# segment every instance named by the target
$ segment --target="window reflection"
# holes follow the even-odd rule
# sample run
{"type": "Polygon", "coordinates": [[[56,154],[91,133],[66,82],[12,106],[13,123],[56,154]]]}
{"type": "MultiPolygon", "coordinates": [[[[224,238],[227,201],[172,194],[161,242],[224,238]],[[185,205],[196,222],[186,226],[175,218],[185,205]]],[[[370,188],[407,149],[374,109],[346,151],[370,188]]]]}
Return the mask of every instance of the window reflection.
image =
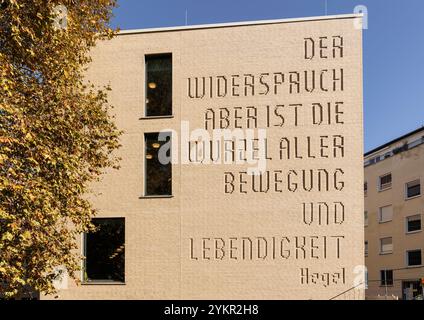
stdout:
{"type": "MultiPolygon", "coordinates": [[[[172,195],[172,166],[171,162],[161,163],[159,156],[159,151],[164,144],[171,141],[171,133],[167,134],[166,141],[158,141],[158,133],[147,133],[145,136],[145,195],[149,196],[154,195],[172,195]]],[[[165,154],[170,160],[171,152],[170,146],[165,154]]],[[[167,148],[168,145],[163,148],[167,148]]]]}
{"type": "Polygon", "coordinates": [[[160,55],[148,55],[145,57],[146,69],[146,104],[145,102],[146,110],[146,116],[164,116],[172,114],[172,54],[162,54],[160,55]]]}

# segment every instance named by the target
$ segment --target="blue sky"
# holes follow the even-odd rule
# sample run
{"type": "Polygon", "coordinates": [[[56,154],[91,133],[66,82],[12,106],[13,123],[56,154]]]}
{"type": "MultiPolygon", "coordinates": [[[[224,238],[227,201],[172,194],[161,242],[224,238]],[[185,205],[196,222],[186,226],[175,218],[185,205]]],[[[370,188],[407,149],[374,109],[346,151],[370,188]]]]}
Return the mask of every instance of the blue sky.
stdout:
{"type": "MultiPolygon", "coordinates": [[[[356,5],[365,5],[368,10],[368,29],[364,31],[364,118],[365,152],[399,136],[424,125],[424,0],[327,0],[327,15],[352,13],[356,5]]],[[[186,9],[188,13],[188,24],[200,24],[313,16],[325,15],[325,0],[154,0],[118,0],[119,8],[115,9],[112,25],[124,29],[131,29],[185,25],[186,9]]]]}

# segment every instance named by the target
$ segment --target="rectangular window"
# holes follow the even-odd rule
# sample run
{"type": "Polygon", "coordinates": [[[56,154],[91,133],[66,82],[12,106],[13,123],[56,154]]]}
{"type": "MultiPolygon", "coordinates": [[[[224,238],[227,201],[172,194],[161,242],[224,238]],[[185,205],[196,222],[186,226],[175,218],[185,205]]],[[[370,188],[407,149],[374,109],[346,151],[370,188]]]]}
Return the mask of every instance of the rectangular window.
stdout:
{"type": "Polygon", "coordinates": [[[368,254],[368,241],[365,241],[364,245],[365,247],[365,256],[369,255],[368,254]]]}
{"type": "Polygon", "coordinates": [[[368,226],[369,221],[368,216],[368,211],[365,211],[364,214],[364,225],[367,226],[368,226]]]}
{"type": "Polygon", "coordinates": [[[364,184],[364,195],[367,196],[368,185],[366,181],[364,184]]]}
{"type": "Polygon", "coordinates": [[[145,133],[145,196],[157,196],[172,195],[172,174],[171,151],[171,135],[170,131],[165,133],[145,133]]]}
{"type": "Polygon", "coordinates": [[[394,250],[393,249],[392,237],[386,237],[388,238],[384,238],[380,239],[380,253],[384,254],[389,253],[390,253],[394,250]]]}
{"type": "Polygon", "coordinates": [[[389,285],[393,285],[393,270],[380,270],[380,283],[382,286],[389,285]]]}
{"type": "Polygon", "coordinates": [[[84,275],[83,279],[87,282],[94,281],[121,282],[125,281],[125,218],[96,218],[91,221],[96,228],[96,232],[91,232],[84,235],[84,248],[85,262],[84,275]]]}
{"type": "Polygon", "coordinates": [[[155,55],[145,55],[146,76],[145,93],[146,91],[145,112],[146,117],[163,116],[167,116],[172,115],[172,54],[159,54],[155,55]]]}
{"type": "Polygon", "coordinates": [[[422,263],[421,250],[419,249],[417,250],[413,250],[407,251],[407,265],[410,266],[420,266],[422,263]]]}
{"type": "Polygon", "coordinates": [[[415,215],[406,218],[407,230],[407,232],[413,232],[420,231],[421,229],[421,215],[415,215]]]}
{"type": "Polygon", "coordinates": [[[391,221],[393,218],[393,208],[390,204],[389,206],[380,207],[379,210],[379,222],[381,223],[391,221]]]}
{"type": "Polygon", "coordinates": [[[379,177],[379,189],[380,191],[385,190],[391,187],[392,183],[392,177],[391,173],[390,173],[379,177]]]}
{"type": "Polygon", "coordinates": [[[406,198],[410,198],[418,196],[421,194],[420,181],[421,180],[416,180],[406,184],[406,198]]]}

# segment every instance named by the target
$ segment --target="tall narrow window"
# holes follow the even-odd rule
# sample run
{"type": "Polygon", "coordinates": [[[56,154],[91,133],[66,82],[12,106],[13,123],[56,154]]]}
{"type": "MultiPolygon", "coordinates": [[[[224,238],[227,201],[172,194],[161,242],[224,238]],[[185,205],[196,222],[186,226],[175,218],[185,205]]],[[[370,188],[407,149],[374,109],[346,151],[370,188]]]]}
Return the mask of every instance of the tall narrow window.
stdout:
{"type": "Polygon", "coordinates": [[[364,195],[367,196],[368,186],[367,182],[365,182],[364,185],[364,195]]]}
{"type": "Polygon", "coordinates": [[[146,117],[163,116],[172,115],[172,54],[159,54],[155,55],[145,55],[146,77],[145,93],[146,98],[145,105],[145,113],[146,117]]]}
{"type": "Polygon", "coordinates": [[[365,256],[368,256],[368,241],[365,241],[364,245],[365,249],[364,247],[365,251],[365,256]]]}
{"type": "Polygon", "coordinates": [[[364,214],[364,226],[368,226],[369,221],[368,216],[368,211],[365,211],[364,214]]]}
{"type": "Polygon", "coordinates": [[[420,195],[421,193],[420,180],[416,180],[406,184],[406,198],[412,198],[420,195]]]}
{"type": "Polygon", "coordinates": [[[92,281],[125,282],[125,218],[95,218],[92,221],[97,230],[84,235],[84,250],[85,260],[84,281],[88,282],[92,281]]]}
{"type": "Polygon", "coordinates": [[[172,174],[171,151],[171,132],[165,133],[145,133],[145,196],[155,196],[172,195],[172,174]]]}

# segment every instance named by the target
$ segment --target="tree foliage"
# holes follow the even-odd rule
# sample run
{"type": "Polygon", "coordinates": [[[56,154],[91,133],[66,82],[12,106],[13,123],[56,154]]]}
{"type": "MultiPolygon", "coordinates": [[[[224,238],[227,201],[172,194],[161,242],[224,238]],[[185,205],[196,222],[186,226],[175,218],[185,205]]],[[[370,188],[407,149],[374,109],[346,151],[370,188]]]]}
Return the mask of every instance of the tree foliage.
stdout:
{"type": "Polygon", "coordinates": [[[120,133],[108,112],[107,88],[99,89],[84,79],[84,73],[90,61],[89,51],[97,41],[110,39],[116,33],[108,26],[116,0],[0,0],[0,293],[5,297],[16,297],[32,290],[48,294],[56,292],[52,282],[55,277],[55,268],[59,266],[66,268],[70,276],[75,277],[81,258],[76,252],[76,236],[93,228],[89,220],[96,213],[85,196],[90,190],[90,185],[99,178],[107,167],[117,168],[119,159],[112,152],[119,147],[120,133]],[[57,28],[58,12],[54,10],[59,4],[67,8],[66,28],[57,28]]]}

